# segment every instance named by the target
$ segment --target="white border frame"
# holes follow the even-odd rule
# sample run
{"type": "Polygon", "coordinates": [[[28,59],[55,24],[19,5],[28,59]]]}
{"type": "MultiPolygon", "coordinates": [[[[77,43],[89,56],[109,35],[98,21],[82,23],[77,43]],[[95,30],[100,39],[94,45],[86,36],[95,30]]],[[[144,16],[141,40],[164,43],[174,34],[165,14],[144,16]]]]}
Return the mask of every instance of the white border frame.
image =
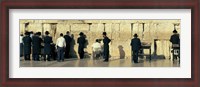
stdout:
{"type": "Polygon", "coordinates": [[[191,9],[9,9],[9,66],[9,78],[191,78],[191,9]],[[163,67],[165,68],[157,67],[97,67],[99,68],[91,67],[82,68],[68,67],[37,67],[19,68],[19,58],[15,58],[20,55],[19,54],[19,40],[20,39],[15,37],[19,35],[19,19],[180,19],[181,21],[181,63],[180,67],[163,67]]]}

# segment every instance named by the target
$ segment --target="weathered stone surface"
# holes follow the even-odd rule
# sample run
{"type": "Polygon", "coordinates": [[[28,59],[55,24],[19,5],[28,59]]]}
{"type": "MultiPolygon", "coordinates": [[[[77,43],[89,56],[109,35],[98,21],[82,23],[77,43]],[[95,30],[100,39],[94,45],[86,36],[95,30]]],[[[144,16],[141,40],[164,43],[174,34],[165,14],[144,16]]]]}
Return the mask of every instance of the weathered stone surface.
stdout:
{"type": "Polygon", "coordinates": [[[30,31],[42,32],[42,24],[38,23],[34,23],[33,25],[32,23],[28,25],[27,29],[30,31]]]}
{"type": "Polygon", "coordinates": [[[95,33],[99,32],[103,32],[104,31],[104,27],[103,24],[92,24],[90,28],[90,32],[95,32],[95,33]]]}
{"type": "Polygon", "coordinates": [[[81,32],[85,31],[89,31],[89,25],[87,24],[73,24],[71,30],[72,31],[83,31],[81,32]]]}
{"type": "Polygon", "coordinates": [[[20,26],[20,34],[24,34],[25,28],[25,24],[21,23],[20,22],[19,28],[20,26]]]}
{"type": "Polygon", "coordinates": [[[157,55],[166,56],[164,57],[169,58],[170,54],[170,50],[171,52],[170,47],[170,42],[167,40],[159,40],[161,41],[156,41],[157,46],[157,50],[156,51],[157,55]]]}
{"type": "MultiPolygon", "coordinates": [[[[170,36],[172,35],[172,31],[173,31],[175,27],[176,29],[179,33],[181,29],[180,24],[180,20],[20,20],[20,33],[24,33],[27,29],[27,31],[41,32],[44,34],[45,31],[49,31],[51,36],[53,37],[53,40],[55,44],[57,38],[59,37],[60,33],[66,34],[67,31],[70,31],[71,35],[73,35],[73,41],[71,50],[70,55],[71,53],[71,57],[77,57],[78,54],[77,51],[78,48],[77,39],[79,37],[79,33],[82,32],[87,36],[88,43],[85,49],[86,52],[91,53],[92,53],[92,49],[91,47],[93,43],[94,43],[96,39],[103,39],[102,34],[102,32],[106,31],[107,32],[107,36],[112,40],[110,44],[110,55],[113,57],[119,58],[123,57],[130,57],[131,55],[131,51],[130,42],[133,37],[133,34],[137,33],[142,42],[152,43],[151,44],[151,54],[157,53],[155,54],[160,55],[166,56],[164,57],[169,59],[171,43],[169,41],[170,36]]],[[[145,55],[146,54],[150,53],[149,52],[148,50],[144,50],[145,55]]]]}

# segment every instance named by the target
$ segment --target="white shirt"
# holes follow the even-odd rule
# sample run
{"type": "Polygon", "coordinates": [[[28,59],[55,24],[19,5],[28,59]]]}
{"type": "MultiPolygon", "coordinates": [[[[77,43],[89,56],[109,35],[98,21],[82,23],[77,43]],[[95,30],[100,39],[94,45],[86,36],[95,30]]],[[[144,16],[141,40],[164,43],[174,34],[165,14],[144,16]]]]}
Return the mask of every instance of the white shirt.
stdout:
{"type": "Polygon", "coordinates": [[[23,43],[23,36],[20,36],[20,43],[23,43]]]}
{"type": "Polygon", "coordinates": [[[64,37],[59,37],[56,42],[56,46],[63,47],[67,46],[66,45],[66,43],[64,37]]]}
{"type": "Polygon", "coordinates": [[[93,49],[93,51],[101,51],[101,44],[97,42],[93,43],[92,47],[93,49]]]}
{"type": "Polygon", "coordinates": [[[33,35],[34,34],[30,34],[31,39],[33,35]]]}

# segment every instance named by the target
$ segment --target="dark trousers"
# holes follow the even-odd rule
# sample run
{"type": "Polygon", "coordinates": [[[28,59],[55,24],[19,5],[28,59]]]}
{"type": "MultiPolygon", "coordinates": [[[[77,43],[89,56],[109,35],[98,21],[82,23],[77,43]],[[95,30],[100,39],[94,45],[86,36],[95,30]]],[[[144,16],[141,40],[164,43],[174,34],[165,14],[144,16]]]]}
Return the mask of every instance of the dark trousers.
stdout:
{"type": "Polygon", "coordinates": [[[23,51],[24,47],[23,49],[23,43],[20,43],[20,57],[24,56],[23,55],[23,51]]]}
{"type": "Polygon", "coordinates": [[[71,45],[66,45],[65,52],[65,58],[69,58],[70,46],[71,45]]]}
{"type": "Polygon", "coordinates": [[[138,54],[139,50],[132,50],[132,59],[136,64],[138,61],[138,54]]]}
{"type": "Polygon", "coordinates": [[[85,58],[84,57],[84,52],[83,52],[79,53],[80,60],[81,59],[85,58]]]}
{"type": "Polygon", "coordinates": [[[44,61],[46,61],[46,57],[47,55],[47,60],[50,61],[50,56],[52,55],[48,54],[44,54],[44,61]]]}
{"type": "Polygon", "coordinates": [[[32,56],[34,61],[39,61],[39,54],[35,53],[34,52],[32,56]]]}
{"type": "Polygon", "coordinates": [[[83,59],[84,57],[84,48],[79,48],[79,53],[78,51],[80,59],[83,59]]]}
{"type": "Polygon", "coordinates": [[[25,54],[24,57],[25,60],[30,60],[30,54],[25,54]]]}
{"type": "Polygon", "coordinates": [[[60,60],[64,61],[64,47],[57,47],[57,54],[58,56],[57,61],[61,61],[60,60]]]}
{"type": "Polygon", "coordinates": [[[106,62],[107,61],[109,60],[109,50],[104,50],[103,54],[105,55],[103,55],[106,62]]]}

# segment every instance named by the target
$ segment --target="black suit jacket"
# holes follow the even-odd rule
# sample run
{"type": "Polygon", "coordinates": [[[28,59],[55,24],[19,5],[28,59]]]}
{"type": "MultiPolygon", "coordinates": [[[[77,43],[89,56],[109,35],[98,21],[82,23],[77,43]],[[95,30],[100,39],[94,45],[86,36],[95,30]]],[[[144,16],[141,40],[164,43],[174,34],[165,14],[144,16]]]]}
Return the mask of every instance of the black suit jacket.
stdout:
{"type": "Polygon", "coordinates": [[[170,42],[172,42],[172,44],[180,44],[180,39],[178,34],[173,34],[170,39],[170,42]]]}
{"type": "Polygon", "coordinates": [[[84,46],[86,42],[85,37],[82,36],[77,39],[77,43],[79,44],[78,49],[80,51],[84,49],[84,46]]]}
{"type": "Polygon", "coordinates": [[[70,43],[72,40],[72,39],[69,35],[65,35],[64,37],[66,42],[66,45],[70,45],[70,43]]]}
{"type": "Polygon", "coordinates": [[[46,54],[50,54],[51,52],[51,44],[53,41],[52,42],[52,37],[50,36],[45,36],[44,39],[44,53],[46,54]]]}
{"type": "Polygon", "coordinates": [[[31,52],[31,44],[32,40],[30,36],[25,36],[24,38],[23,36],[24,49],[24,54],[30,54],[31,52]]]}
{"type": "Polygon", "coordinates": [[[33,36],[32,38],[33,52],[33,53],[38,54],[42,51],[41,50],[42,45],[41,47],[42,39],[38,36],[33,36]]]}
{"type": "Polygon", "coordinates": [[[109,50],[109,44],[111,40],[107,37],[104,37],[103,41],[104,45],[104,51],[109,50]]]}
{"type": "Polygon", "coordinates": [[[139,50],[141,47],[141,42],[139,38],[134,38],[131,40],[131,44],[130,45],[132,46],[132,50],[139,50]]]}

